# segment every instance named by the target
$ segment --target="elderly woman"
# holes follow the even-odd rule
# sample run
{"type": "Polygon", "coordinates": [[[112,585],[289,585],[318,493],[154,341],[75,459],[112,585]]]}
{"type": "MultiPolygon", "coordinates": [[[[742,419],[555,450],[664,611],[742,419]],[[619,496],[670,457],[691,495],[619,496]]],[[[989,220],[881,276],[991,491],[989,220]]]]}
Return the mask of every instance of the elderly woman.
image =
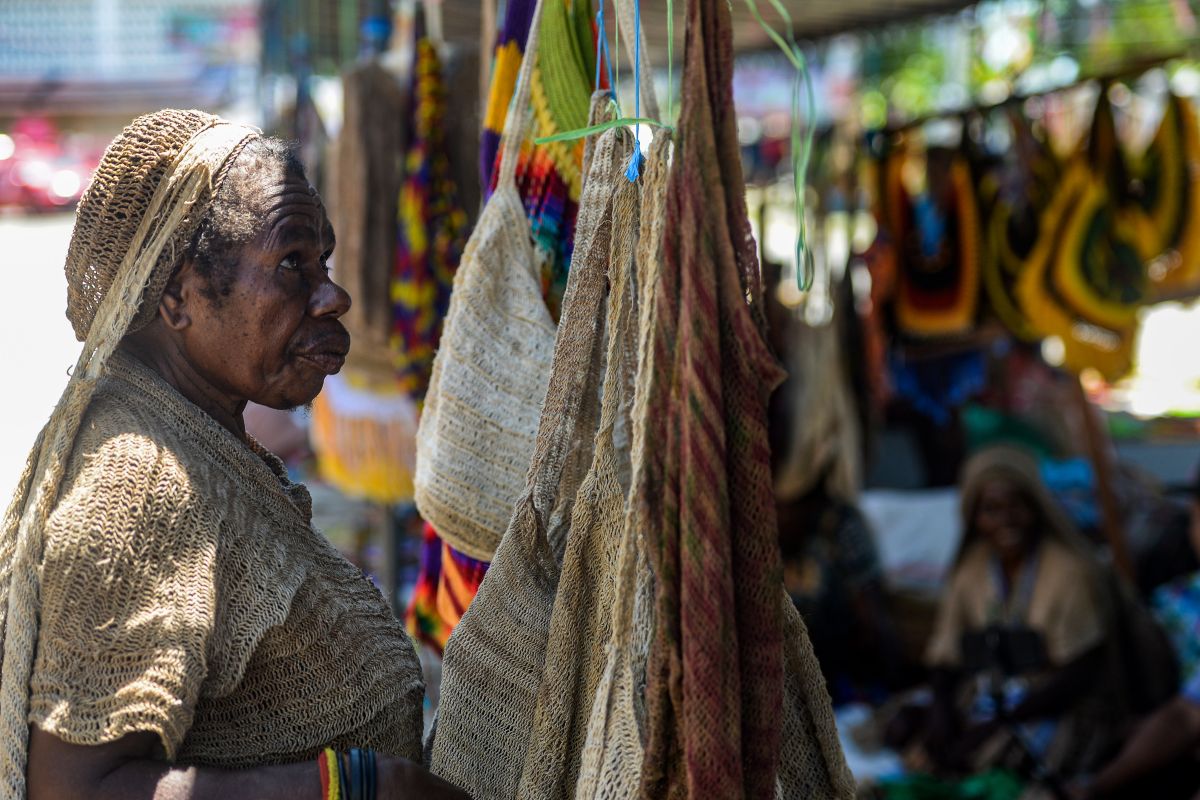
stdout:
{"type": "Polygon", "coordinates": [[[373,585],[310,527],[310,496],[245,430],[242,413],[248,401],[279,409],[307,405],[342,364],[351,342],[340,321],[351,300],[330,278],[327,263],[335,242],[322,203],[286,145],[198,111],[165,111],[139,118],[112,143],[80,205],[68,257],[68,317],[85,347],[59,405],[32,452],[0,538],[0,608],[4,653],[0,710],[3,796],[42,798],[203,798],[434,797],[465,796],[419,768],[422,685],[413,645],[373,585]]]}
{"type": "Polygon", "coordinates": [[[927,652],[927,662],[934,671],[935,703],[930,752],[945,765],[977,768],[1031,755],[1052,769],[1070,772],[1093,765],[1113,743],[1115,702],[1102,700],[1115,678],[1110,657],[1110,636],[1104,580],[1099,567],[1041,483],[1036,462],[1022,450],[1000,446],[979,453],[967,464],[961,489],[965,535],[927,652]],[[1023,734],[1018,744],[1009,734],[1015,729],[1023,734]]]}

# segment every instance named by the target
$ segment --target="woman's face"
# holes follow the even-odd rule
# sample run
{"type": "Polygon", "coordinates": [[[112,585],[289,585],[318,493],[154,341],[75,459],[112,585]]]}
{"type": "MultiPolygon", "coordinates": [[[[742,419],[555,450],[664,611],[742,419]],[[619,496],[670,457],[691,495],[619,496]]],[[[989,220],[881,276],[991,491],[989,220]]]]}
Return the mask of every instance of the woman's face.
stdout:
{"type": "Polygon", "coordinates": [[[200,290],[193,293],[198,302],[190,306],[191,321],[184,344],[189,362],[214,388],[230,397],[276,408],[289,408],[312,402],[327,376],[341,370],[351,339],[339,319],[350,306],[349,295],[329,278],[326,262],[333,248],[333,232],[319,197],[303,177],[295,174],[263,174],[256,212],[261,228],[238,256],[231,291],[216,302],[207,301],[200,290]]]}
{"type": "Polygon", "coordinates": [[[998,477],[987,480],[981,490],[974,517],[974,526],[989,544],[1001,560],[1008,562],[1021,559],[1030,551],[1037,538],[1036,515],[1033,504],[1024,491],[1008,479],[998,477]]]}

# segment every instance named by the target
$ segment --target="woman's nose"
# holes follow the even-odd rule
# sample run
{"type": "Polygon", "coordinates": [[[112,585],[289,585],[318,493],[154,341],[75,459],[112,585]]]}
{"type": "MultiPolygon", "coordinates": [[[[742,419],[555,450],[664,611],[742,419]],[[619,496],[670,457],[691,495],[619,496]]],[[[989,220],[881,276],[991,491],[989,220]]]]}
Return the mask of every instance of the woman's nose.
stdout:
{"type": "Polygon", "coordinates": [[[351,305],[351,298],[347,291],[327,277],[315,289],[310,299],[310,314],[315,317],[330,317],[337,319],[346,314],[351,305]]]}

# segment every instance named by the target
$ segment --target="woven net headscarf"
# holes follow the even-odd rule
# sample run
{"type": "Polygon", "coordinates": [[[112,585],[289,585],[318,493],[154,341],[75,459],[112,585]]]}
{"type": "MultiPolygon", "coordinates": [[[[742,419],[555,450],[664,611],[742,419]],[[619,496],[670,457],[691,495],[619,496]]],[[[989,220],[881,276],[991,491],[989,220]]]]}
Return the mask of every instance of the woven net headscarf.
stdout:
{"type": "Polygon", "coordinates": [[[79,426],[107,361],[126,334],[146,326],[153,319],[161,294],[215,196],[221,179],[246,143],[261,135],[257,130],[196,111],[165,110],[136,119],[110,145],[80,203],[67,259],[68,317],[84,345],[67,386],[30,453],[0,531],[0,644],[3,654],[0,683],[0,791],[3,797],[24,797],[28,740],[29,686],[38,637],[40,594],[39,572],[43,559],[45,526],[56,501],[79,426]]]}

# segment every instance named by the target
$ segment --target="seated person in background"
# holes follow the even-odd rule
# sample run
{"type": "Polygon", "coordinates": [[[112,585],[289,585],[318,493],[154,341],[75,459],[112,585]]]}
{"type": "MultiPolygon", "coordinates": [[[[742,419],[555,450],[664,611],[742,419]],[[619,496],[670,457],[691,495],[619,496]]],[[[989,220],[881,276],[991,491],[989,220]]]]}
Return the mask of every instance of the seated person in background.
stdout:
{"type": "Polygon", "coordinates": [[[978,769],[990,766],[1018,766],[1031,757],[1045,767],[1065,775],[1092,765],[1110,749],[1116,732],[1115,707],[1110,696],[1101,702],[1100,693],[1112,688],[1115,672],[1110,669],[1101,570],[1041,482],[1035,459],[1015,447],[997,446],[978,453],[966,465],[961,490],[964,536],[925,658],[933,671],[934,703],[927,752],[944,769],[978,769]],[[1020,742],[1011,733],[1020,730],[1020,742]]]}

